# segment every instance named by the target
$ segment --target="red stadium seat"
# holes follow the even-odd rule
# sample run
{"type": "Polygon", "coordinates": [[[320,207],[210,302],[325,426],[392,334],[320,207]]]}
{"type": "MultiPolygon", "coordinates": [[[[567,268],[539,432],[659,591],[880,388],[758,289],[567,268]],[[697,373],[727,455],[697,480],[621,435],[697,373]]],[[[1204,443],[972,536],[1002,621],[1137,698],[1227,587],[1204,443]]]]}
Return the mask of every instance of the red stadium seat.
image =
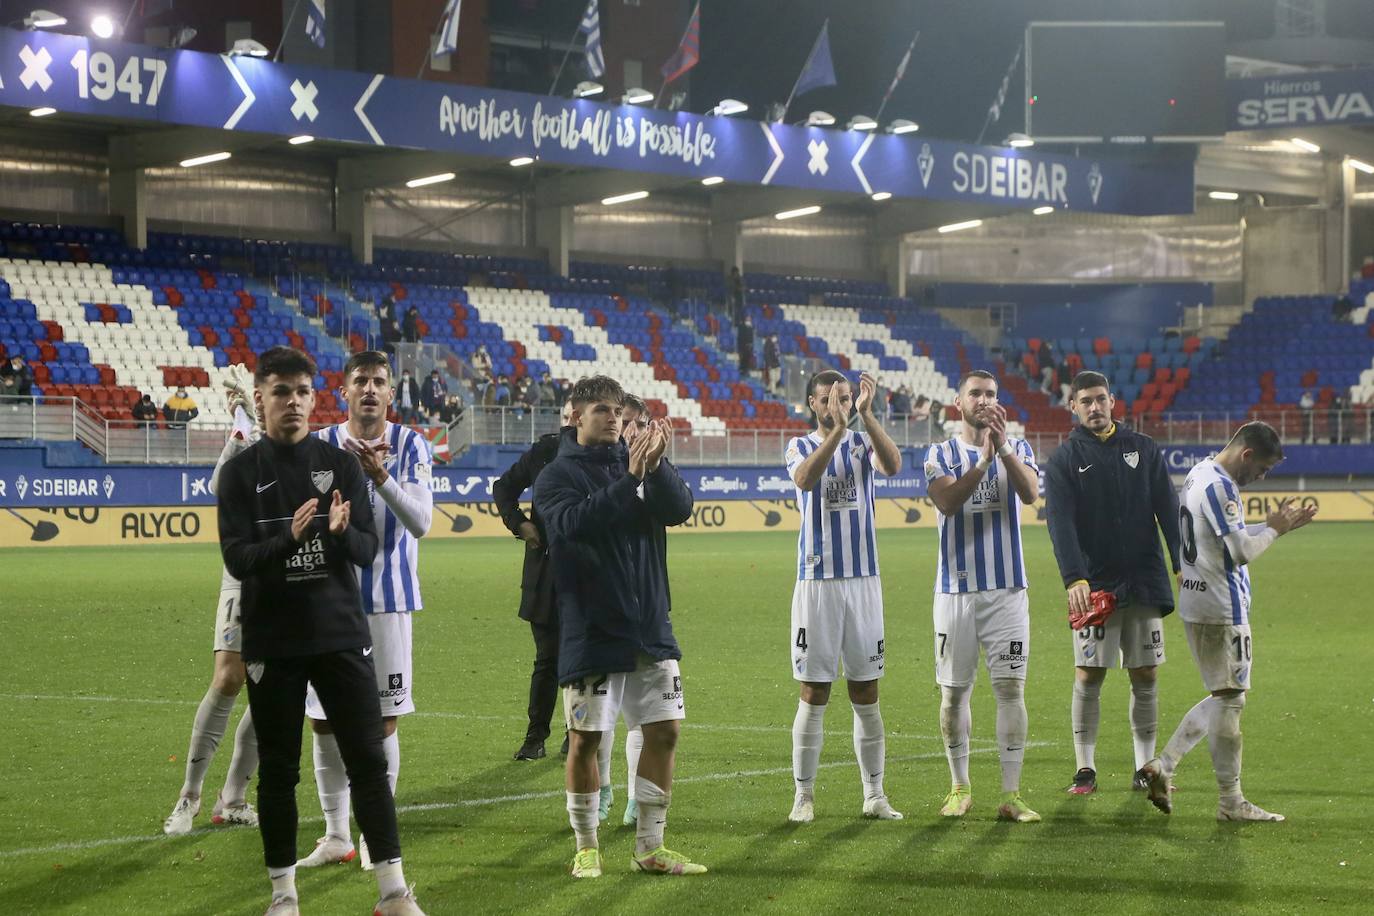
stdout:
{"type": "Polygon", "coordinates": [[[1187,354],[1195,353],[1201,346],[1201,339],[1195,336],[1190,336],[1184,339],[1182,347],[1183,352],[1187,354]]]}
{"type": "Polygon", "coordinates": [[[1100,337],[1093,340],[1093,353],[1098,356],[1103,356],[1112,352],[1111,343],[1110,339],[1105,337],[1100,337]]]}
{"type": "Polygon", "coordinates": [[[1138,369],[1148,369],[1152,367],[1153,363],[1153,354],[1149,352],[1142,352],[1136,356],[1135,367],[1138,369]]]}
{"type": "Polygon", "coordinates": [[[1172,372],[1171,368],[1165,367],[1160,367],[1155,370],[1153,381],[1156,383],[1161,383],[1170,381],[1172,372]]]}
{"type": "Polygon", "coordinates": [[[1190,377],[1191,371],[1189,367],[1180,367],[1173,372],[1173,382],[1180,388],[1186,385],[1190,377]]]}

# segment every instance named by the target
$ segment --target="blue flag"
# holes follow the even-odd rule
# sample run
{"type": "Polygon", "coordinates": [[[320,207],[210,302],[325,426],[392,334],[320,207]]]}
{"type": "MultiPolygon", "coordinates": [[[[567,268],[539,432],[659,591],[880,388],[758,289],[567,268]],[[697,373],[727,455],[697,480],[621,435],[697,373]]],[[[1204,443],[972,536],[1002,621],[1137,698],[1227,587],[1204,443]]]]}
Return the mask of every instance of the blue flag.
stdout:
{"type": "Polygon", "coordinates": [[[456,52],[461,6],[461,0],[448,0],[441,22],[438,38],[434,52],[434,56],[439,56],[456,52]]]}
{"type": "Polygon", "coordinates": [[[579,30],[585,37],[585,50],[586,64],[591,76],[598,79],[605,73],[605,64],[601,44],[599,20],[598,0],[590,0],[580,23],[579,30]]]}
{"type": "Polygon", "coordinates": [[[326,17],[325,0],[310,0],[306,5],[307,17],[305,27],[308,36],[317,47],[324,48],[326,44],[326,17]]]}
{"type": "Polygon", "coordinates": [[[831,56],[827,20],[821,31],[804,68],[796,83],[793,95],[798,96],[818,88],[836,85],[837,81],[831,56]]]}

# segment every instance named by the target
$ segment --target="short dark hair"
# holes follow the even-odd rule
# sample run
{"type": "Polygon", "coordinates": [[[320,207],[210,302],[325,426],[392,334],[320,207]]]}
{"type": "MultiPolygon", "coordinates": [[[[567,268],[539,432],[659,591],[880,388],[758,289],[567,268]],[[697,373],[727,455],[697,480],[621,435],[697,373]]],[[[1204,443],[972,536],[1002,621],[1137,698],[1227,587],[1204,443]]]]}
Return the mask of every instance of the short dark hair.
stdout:
{"type": "Polygon", "coordinates": [[[389,378],[391,373],[391,365],[385,353],[375,350],[365,350],[354,353],[345,364],[343,370],[343,376],[346,381],[357,370],[361,368],[386,368],[389,378]]]}
{"type": "Polygon", "coordinates": [[[817,387],[821,385],[830,385],[842,382],[848,383],[848,379],[842,372],[832,369],[824,369],[813,374],[807,383],[807,397],[814,395],[817,387]]]}
{"type": "Polygon", "coordinates": [[[1284,454],[1280,438],[1277,432],[1271,425],[1259,420],[1253,420],[1240,426],[1232,438],[1231,444],[1239,443],[1241,447],[1251,449],[1261,458],[1266,460],[1270,459],[1283,460],[1284,454]]]}
{"type": "Polygon", "coordinates": [[[268,349],[259,355],[254,375],[254,384],[261,384],[274,375],[281,377],[291,377],[299,375],[305,375],[313,379],[317,372],[315,362],[305,353],[292,347],[277,346],[268,349]]]}
{"type": "Polygon", "coordinates": [[[973,378],[979,378],[992,381],[996,384],[997,380],[995,376],[989,371],[982,369],[972,369],[965,373],[959,382],[958,390],[962,392],[966,383],[973,378]]]}
{"type": "Polygon", "coordinates": [[[619,382],[608,376],[596,375],[579,379],[574,385],[569,398],[575,410],[588,403],[608,402],[617,405],[623,405],[625,401],[625,393],[619,382]]]}
{"type": "Polygon", "coordinates": [[[642,415],[648,416],[650,412],[648,406],[644,400],[633,394],[629,393],[625,393],[623,399],[623,408],[627,410],[633,410],[642,415]]]}
{"type": "Polygon", "coordinates": [[[1106,376],[1099,372],[1090,370],[1080,371],[1074,378],[1071,387],[1071,393],[1075,395],[1082,390],[1100,387],[1106,388],[1110,395],[1111,389],[1110,384],[1106,376]]]}

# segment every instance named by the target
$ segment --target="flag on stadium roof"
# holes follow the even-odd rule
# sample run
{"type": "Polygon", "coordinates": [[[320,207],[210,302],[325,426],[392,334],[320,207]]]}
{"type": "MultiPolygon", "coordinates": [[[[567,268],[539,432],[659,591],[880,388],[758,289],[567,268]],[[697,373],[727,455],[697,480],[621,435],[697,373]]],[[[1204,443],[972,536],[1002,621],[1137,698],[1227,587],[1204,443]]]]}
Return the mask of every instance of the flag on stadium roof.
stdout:
{"type": "Polygon", "coordinates": [[[605,66],[601,43],[599,20],[598,0],[590,0],[582,18],[579,30],[585,37],[585,52],[587,68],[593,78],[599,78],[604,74],[605,66]]]}
{"type": "Polygon", "coordinates": [[[837,82],[830,50],[827,19],[822,28],[793,90],[794,97],[819,88],[836,85],[837,82]]]}
{"type": "Polygon", "coordinates": [[[456,51],[461,7],[461,0],[448,0],[441,22],[438,39],[434,52],[435,56],[449,54],[456,51]]]}
{"type": "Polygon", "coordinates": [[[306,19],[305,28],[308,36],[317,47],[324,48],[326,44],[326,15],[325,0],[309,0],[306,6],[306,19]]]}
{"type": "Polygon", "coordinates": [[[1001,83],[995,99],[990,107],[988,116],[991,122],[999,122],[1002,107],[1005,103],[1011,77],[1019,61],[1022,51],[1022,46],[1018,45],[1014,56],[1007,70],[1001,83]]]}
{"type": "Polygon", "coordinates": [[[665,83],[671,83],[696,65],[700,59],[700,27],[699,23],[700,3],[699,1],[691,16],[677,51],[660,69],[665,83]]]}
{"type": "Polygon", "coordinates": [[[920,35],[920,31],[918,30],[900,61],[893,78],[882,100],[878,109],[880,113],[903,78],[910,62],[911,57],[920,35]]]}

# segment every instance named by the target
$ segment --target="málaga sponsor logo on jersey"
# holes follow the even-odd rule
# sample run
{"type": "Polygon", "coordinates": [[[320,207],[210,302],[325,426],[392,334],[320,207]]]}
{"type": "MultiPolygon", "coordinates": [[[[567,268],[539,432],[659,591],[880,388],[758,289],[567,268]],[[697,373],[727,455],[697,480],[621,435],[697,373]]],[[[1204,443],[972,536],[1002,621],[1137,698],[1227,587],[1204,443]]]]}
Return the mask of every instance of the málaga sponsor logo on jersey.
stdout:
{"type": "Polygon", "coordinates": [[[321,578],[327,575],[326,568],[327,566],[324,541],[320,536],[302,544],[296,553],[285,560],[286,582],[298,582],[321,578]]]}

